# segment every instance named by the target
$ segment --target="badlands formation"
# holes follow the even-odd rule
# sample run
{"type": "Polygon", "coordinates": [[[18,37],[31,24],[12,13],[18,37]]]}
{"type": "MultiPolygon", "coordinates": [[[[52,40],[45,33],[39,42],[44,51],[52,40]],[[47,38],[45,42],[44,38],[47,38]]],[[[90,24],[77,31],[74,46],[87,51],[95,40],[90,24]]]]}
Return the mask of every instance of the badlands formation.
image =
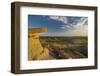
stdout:
{"type": "Polygon", "coordinates": [[[39,33],[46,32],[47,32],[47,29],[43,28],[31,28],[29,29],[28,30],[28,60],[43,60],[48,59],[49,55],[49,53],[48,49],[44,46],[42,46],[42,45],[39,38],[39,33]]]}

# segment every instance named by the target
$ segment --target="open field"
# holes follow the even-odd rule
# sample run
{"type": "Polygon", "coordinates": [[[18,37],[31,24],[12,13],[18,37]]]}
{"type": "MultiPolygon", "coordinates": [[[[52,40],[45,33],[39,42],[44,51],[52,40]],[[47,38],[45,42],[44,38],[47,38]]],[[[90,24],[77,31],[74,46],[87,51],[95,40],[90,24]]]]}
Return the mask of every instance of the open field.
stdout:
{"type": "Polygon", "coordinates": [[[47,49],[48,47],[50,58],[51,59],[66,59],[73,58],[71,59],[79,58],[77,59],[82,58],[87,58],[88,56],[88,48],[87,50],[88,46],[88,42],[87,44],[88,38],[86,37],[52,37],[46,36],[42,36],[40,37],[40,41],[43,47],[44,45],[47,49]]]}

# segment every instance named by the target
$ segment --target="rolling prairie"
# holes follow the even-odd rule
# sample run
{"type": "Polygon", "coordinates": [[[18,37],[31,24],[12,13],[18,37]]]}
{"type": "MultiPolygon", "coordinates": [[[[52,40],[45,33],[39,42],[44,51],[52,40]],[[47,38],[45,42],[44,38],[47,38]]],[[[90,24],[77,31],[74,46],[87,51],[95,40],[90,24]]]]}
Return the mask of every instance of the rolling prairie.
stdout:
{"type": "Polygon", "coordinates": [[[88,41],[88,38],[86,37],[78,37],[80,36],[76,37],[78,36],[68,37],[60,37],[54,36],[56,37],[52,36],[54,37],[50,36],[40,36],[40,41],[43,47],[44,45],[47,49],[48,47],[50,58],[51,59],[74,59],[79,58],[77,59],[82,58],[87,58],[88,56],[88,48],[87,50],[88,46],[88,42],[87,44],[88,41]]]}

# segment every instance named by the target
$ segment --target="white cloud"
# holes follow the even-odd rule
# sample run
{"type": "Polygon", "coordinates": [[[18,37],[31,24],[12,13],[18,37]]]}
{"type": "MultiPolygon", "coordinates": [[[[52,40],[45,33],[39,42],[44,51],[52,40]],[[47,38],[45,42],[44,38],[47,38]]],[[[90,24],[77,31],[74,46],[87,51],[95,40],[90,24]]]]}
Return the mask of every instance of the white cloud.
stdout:
{"type": "Polygon", "coordinates": [[[65,24],[69,23],[68,22],[68,21],[67,17],[61,16],[49,16],[49,18],[55,20],[63,22],[65,24]]]}
{"type": "MultiPolygon", "coordinates": [[[[87,28],[88,28],[85,24],[84,26],[80,26],[69,32],[70,35],[81,36],[87,36],[87,32],[88,32],[87,28]]],[[[67,33],[68,33],[68,32],[67,31],[67,33]]]]}
{"type": "Polygon", "coordinates": [[[81,18],[76,25],[73,25],[74,29],[73,30],[64,32],[64,34],[72,36],[74,35],[75,36],[87,36],[88,30],[88,25],[85,24],[88,19],[89,18],[81,18]]]}
{"type": "MultiPolygon", "coordinates": [[[[87,36],[88,32],[88,25],[84,23],[86,23],[87,20],[88,22],[88,18],[84,17],[83,17],[81,18],[80,18],[76,24],[72,24],[68,25],[69,24],[62,25],[61,29],[65,31],[64,32],[58,33],[43,33],[40,35],[47,36],[87,36]],[[71,26],[73,27],[70,27],[71,26]],[[73,28],[73,29],[72,30],[72,28],[73,28]]],[[[51,19],[58,20],[64,22],[63,19],[65,18],[65,22],[66,20],[65,24],[66,22],[67,24],[67,17],[65,17],[63,18],[62,16],[61,18],[57,16],[50,16],[51,19]]]]}
{"type": "Polygon", "coordinates": [[[64,30],[66,30],[66,31],[59,35],[66,36],[87,36],[88,32],[88,25],[84,23],[86,23],[87,20],[88,22],[88,18],[82,17],[78,22],[76,25],[72,25],[73,27],[73,29],[70,29],[70,25],[63,25],[61,28],[64,30]],[[69,29],[69,31],[67,30],[66,29],[69,29]]]}
{"type": "Polygon", "coordinates": [[[76,25],[74,25],[76,28],[82,26],[86,23],[87,20],[88,22],[88,18],[86,18],[82,17],[78,22],[76,25]]]}

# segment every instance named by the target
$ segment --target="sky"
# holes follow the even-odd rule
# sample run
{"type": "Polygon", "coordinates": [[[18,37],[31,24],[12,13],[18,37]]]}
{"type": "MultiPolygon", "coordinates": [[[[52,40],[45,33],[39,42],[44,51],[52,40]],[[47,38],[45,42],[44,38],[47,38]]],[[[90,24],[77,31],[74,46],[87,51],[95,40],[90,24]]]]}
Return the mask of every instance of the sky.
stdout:
{"type": "Polygon", "coordinates": [[[28,28],[45,28],[49,31],[47,32],[43,32],[39,34],[42,36],[87,36],[88,28],[88,17],[84,17],[70,16],[60,16],[46,15],[28,15],[28,28]]]}

